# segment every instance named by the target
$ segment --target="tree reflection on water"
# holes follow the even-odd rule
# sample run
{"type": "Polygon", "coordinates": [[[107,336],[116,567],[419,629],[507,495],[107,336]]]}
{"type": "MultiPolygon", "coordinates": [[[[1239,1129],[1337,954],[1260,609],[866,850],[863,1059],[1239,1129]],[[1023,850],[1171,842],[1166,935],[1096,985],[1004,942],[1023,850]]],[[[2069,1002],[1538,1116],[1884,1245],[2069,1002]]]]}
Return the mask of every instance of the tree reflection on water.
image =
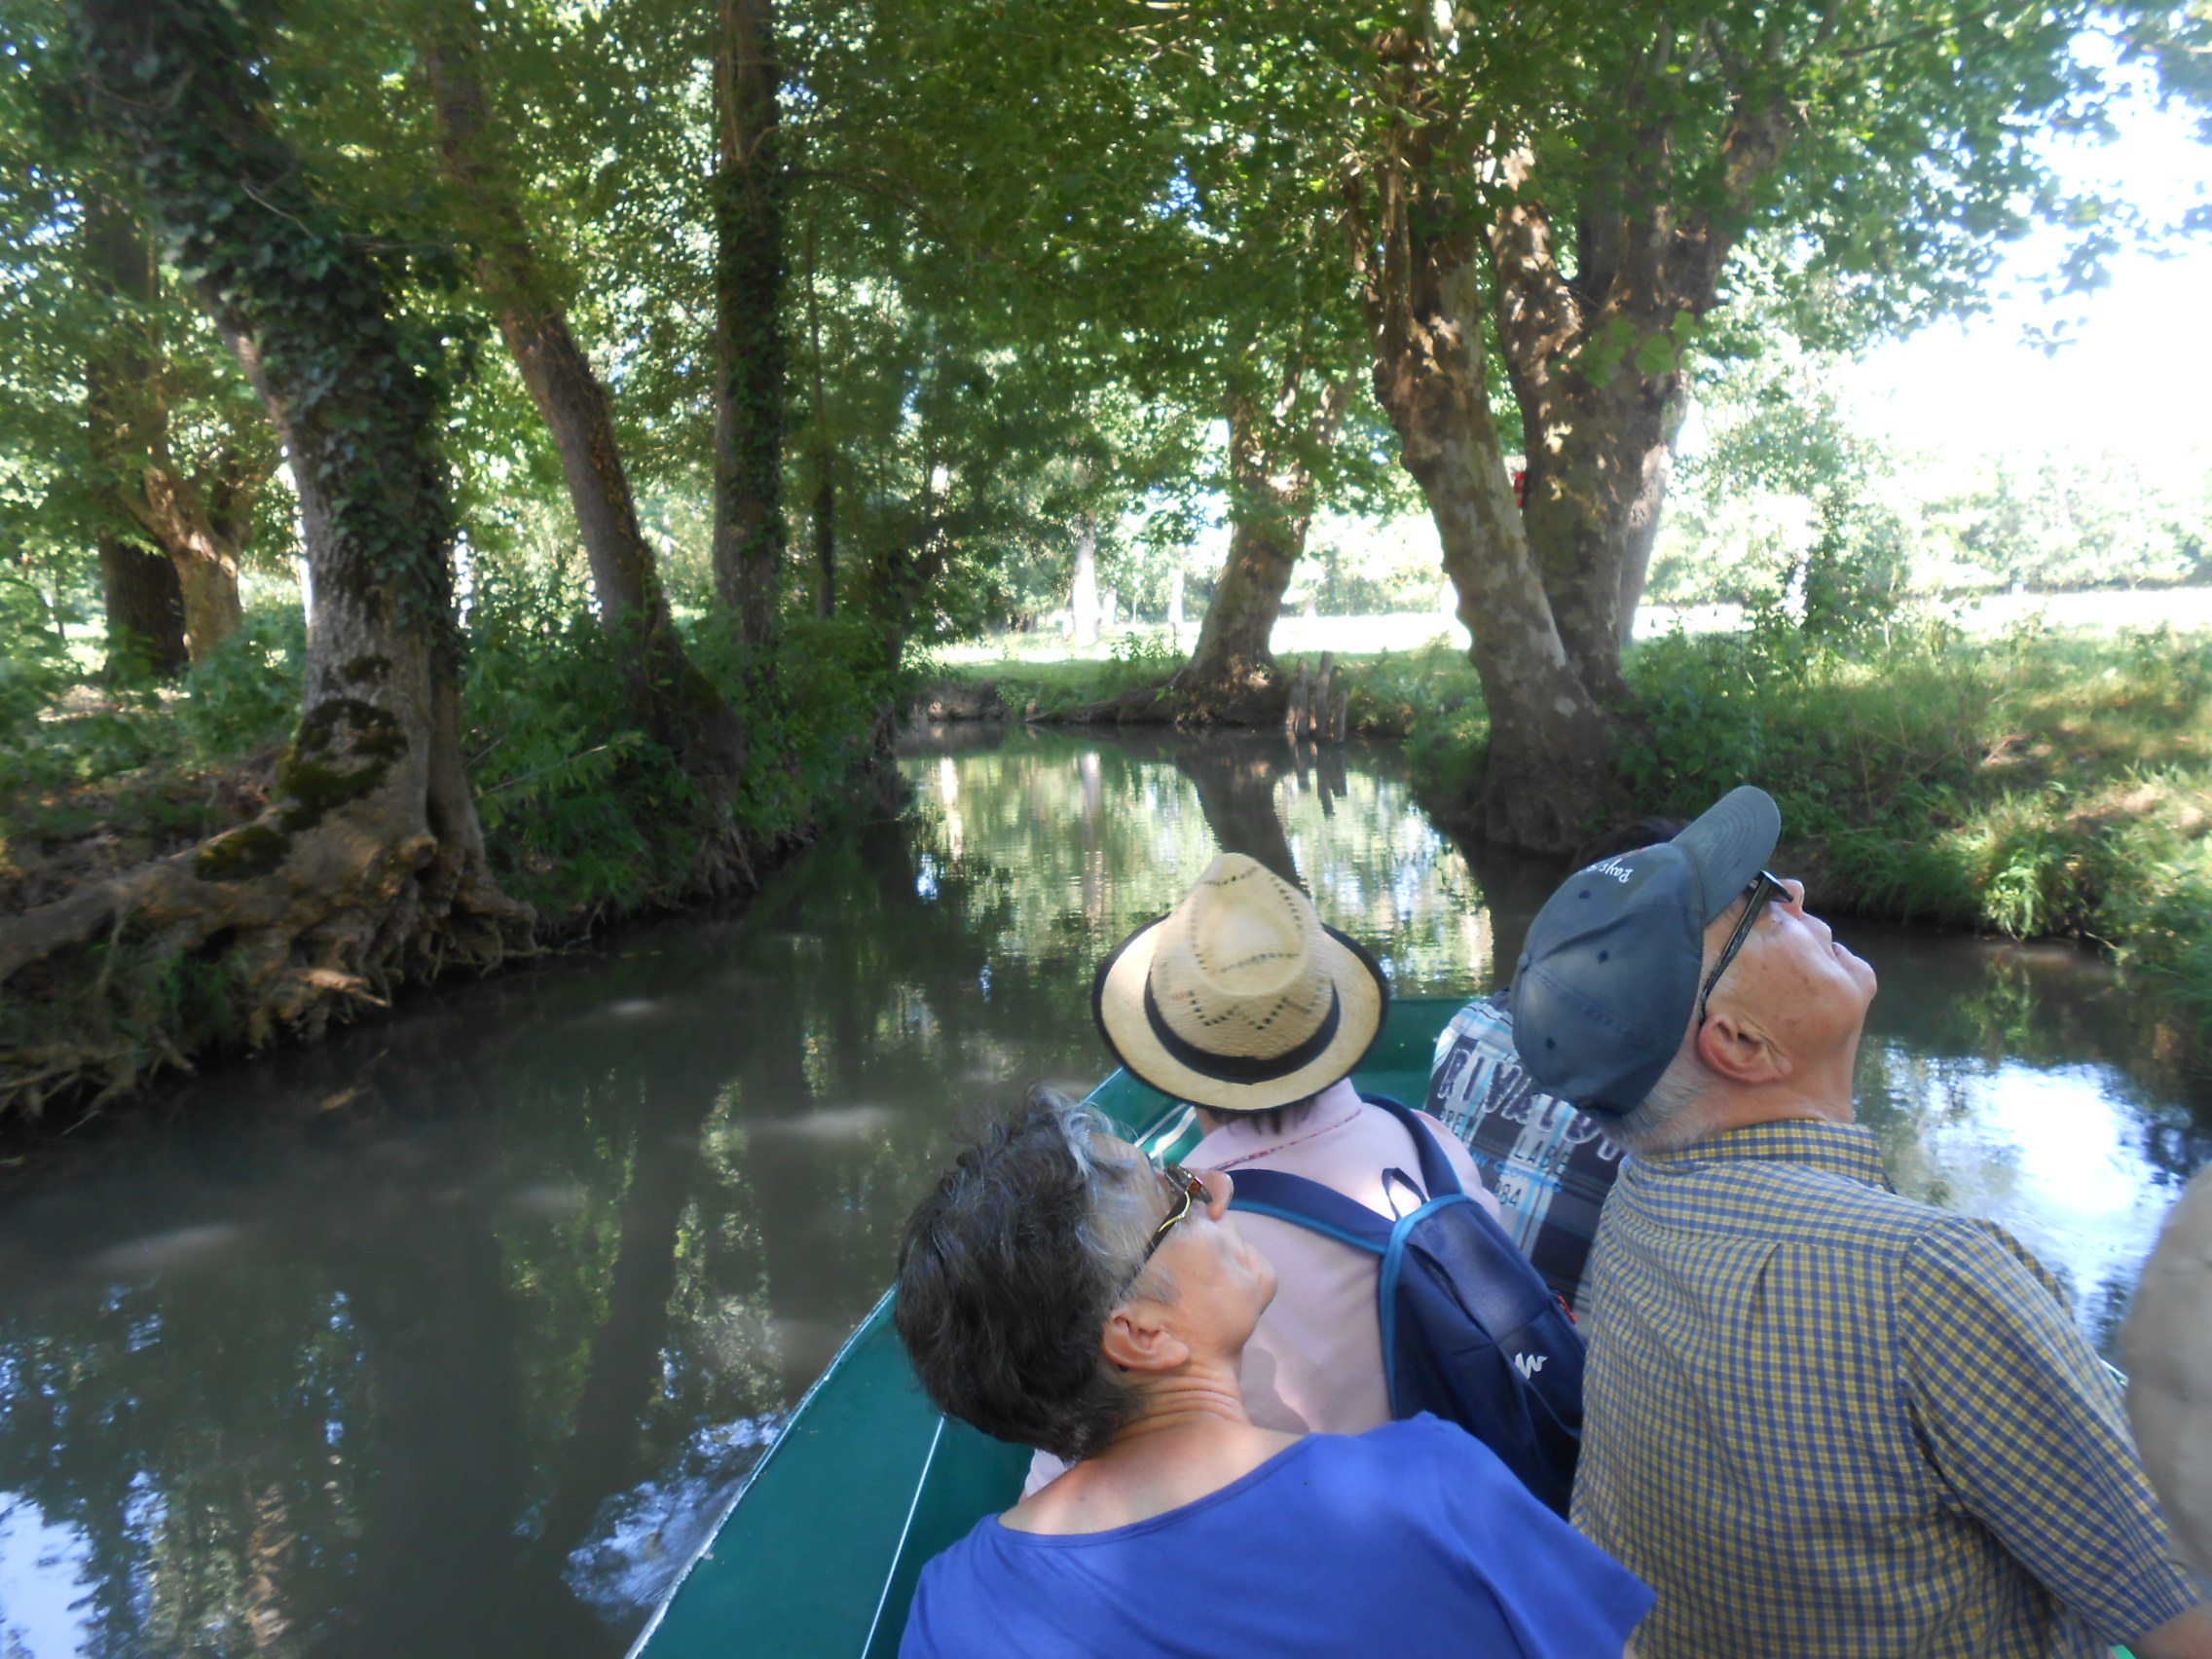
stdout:
{"type": "MultiPolygon", "coordinates": [[[[973,728],[903,758],[908,796],[861,808],[737,915],[631,930],[595,951],[431,998],[319,1048],[193,1079],[92,1140],[32,1161],[0,1203],[0,1651],[89,1654],[576,1656],[613,1653],[888,1277],[903,1218],[979,1104],[1040,1078],[1085,1087],[1106,1068],[1088,1010],[1092,969],[1123,933],[1168,908],[1214,853],[1232,847],[1306,882],[1328,919],[1371,944],[1405,992],[1464,993],[1494,981],[1552,875],[1443,838],[1415,807],[1394,756],[1253,741],[1128,741],[973,728]]],[[[2212,1158],[2186,1040],[2079,957],[1847,928],[1886,977],[1863,1070],[1867,1110],[1905,1187],[2009,1220],[2076,1278],[2096,1330],[2126,1293],[2166,1184],[2212,1158]]]]}

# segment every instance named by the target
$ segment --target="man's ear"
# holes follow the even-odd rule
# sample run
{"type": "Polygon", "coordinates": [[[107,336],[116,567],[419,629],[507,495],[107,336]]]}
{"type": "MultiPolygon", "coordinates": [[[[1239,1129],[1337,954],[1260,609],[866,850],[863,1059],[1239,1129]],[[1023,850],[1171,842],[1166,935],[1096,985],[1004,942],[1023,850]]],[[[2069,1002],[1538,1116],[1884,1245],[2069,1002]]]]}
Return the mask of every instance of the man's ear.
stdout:
{"type": "Polygon", "coordinates": [[[1735,1011],[1726,1008],[1714,1012],[1695,1035],[1697,1054],[1707,1067],[1729,1082],[1745,1085],[1760,1085],[1786,1080],[1794,1068],[1789,1058],[1757,1025],[1743,1020],[1735,1011]]]}
{"type": "Polygon", "coordinates": [[[1161,1320],[1161,1306],[1145,1298],[1118,1306],[1109,1317],[1100,1344],[1105,1357],[1123,1371],[1161,1372],[1181,1366],[1190,1358],[1190,1346],[1161,1320]]]}

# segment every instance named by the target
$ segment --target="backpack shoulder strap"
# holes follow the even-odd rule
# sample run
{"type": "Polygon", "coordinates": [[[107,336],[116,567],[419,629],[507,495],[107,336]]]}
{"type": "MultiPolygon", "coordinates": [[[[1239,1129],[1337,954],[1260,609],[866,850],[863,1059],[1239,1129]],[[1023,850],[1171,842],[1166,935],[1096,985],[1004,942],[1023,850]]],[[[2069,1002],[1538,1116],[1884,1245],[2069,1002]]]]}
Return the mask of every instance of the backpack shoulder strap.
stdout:
{"type": "Polygon", "coordinates": [[[1437,1141],[1433,1129],[1419,1116],[1395,1099],[1378,1094],[1362,1094],[1363,1100],[1389,1112],[1406,1129],[1415,1144],[1420,1162],[1422,1184],[1431,1199],[1462,1194],[1462,1184],[1437,1141]]]}
{"type": "Polygon", "coordinates": [[[1368,1253],[1382,1257],[1389,1249],[1394,1222],[1320,1183],[1283,1172],[1254,1169],[1233,1172],[1235,1188],[1230,1206],[1234,1210],[1270,1216],[1334,1238],[1368,1253]]]}

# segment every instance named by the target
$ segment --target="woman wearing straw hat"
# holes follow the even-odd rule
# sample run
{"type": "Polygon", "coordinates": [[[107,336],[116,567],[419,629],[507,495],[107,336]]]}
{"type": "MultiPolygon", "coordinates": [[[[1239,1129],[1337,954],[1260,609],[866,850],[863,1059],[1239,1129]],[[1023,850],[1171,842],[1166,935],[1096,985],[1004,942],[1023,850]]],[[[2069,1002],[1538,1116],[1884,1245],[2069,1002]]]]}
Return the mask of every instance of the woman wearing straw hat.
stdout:
{"type": "MultiPolygon", "coordinates": [[[[1420,1168],[1408,1130],[1387,1112],[1363,1102],[1349,1079],[1382,1030],[1390,992],[1380,966],[1355,940],[1322,923],[1307,895],[1246,856],[1218,857],[1170,915],[1130,935],[1101,968],[1094,988],[1094,1013],[1107,1044],[1132,1074],[1196,1108],[1209,1132],[1191,1157],[1193,1167],[1274,1170],[1319,1182],[1385,1217],[1393,1215],[1383,1171],[1420,1168]]],[[[1377,1301],[1378,1258],[1311,1231],[1269,1216],[1246,1215],[1240,1223],[1276,1268],[1280,1289],[1246,1348],[1243,1397],[1255,1424],[1294,1432],[1360,1433],[1391,1419],[1377,1301]]],[[[1467,1193],[1496,1218],[1496,1207],[1458,1138],[1422,1114],[1467,1193]]]]}
{"type": "Polygon", "coordinates": [[[1229,1212],[1234,1177],[1151,1164],[1091,1111],[1042,1091],[962,1156],[909,1220],[899,1263],[897,1323],[918,1376],[939,1408],[993,1435],[1081,1460],[1062,1479],[977,1527],[923,1570],[901,1646],[902,1659],[965,1659],[1011,1654],[1139,1659],[1312,1658],[1382,1651],[1401,1659],[1480,1653],[1512,1659],[1613,1659],[1651,1604],[1649,1590],[1544,1507],[1484,1445],[1427,1415],[1353,1437],[1285,1433],[1254,1423],[1237,1383],[1245,1346],[1275,1286],[1272,1270],[1229,1212]]]}

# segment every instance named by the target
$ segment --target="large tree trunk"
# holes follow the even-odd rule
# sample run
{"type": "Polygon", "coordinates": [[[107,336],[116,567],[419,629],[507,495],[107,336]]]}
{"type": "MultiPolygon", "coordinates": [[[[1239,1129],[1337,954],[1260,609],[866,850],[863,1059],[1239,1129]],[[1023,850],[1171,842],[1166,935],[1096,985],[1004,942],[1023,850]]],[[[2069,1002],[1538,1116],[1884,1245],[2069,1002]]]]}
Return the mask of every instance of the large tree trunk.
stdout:
{"type": "Polygon", "coordinates": [[[517,201],[497,160],[482,83],[480,26],[465,7],[447,16],[422,58],[437,107],[448,172],[475,206],[483,286],[498,308],[502,335],[561,458],[605,628],[634,644],[624,660],[626,696],[633,714],[714,798],[725,798],[746,766],[746,737],[739,716],[688,657],[668,607],[653,550],[642,531],[613,425],[610,401],[538,270],[517,201]]]}
{"type": "Polygon", "coordinates": [[[184,601],[175,565],[167,558],[143,551],[104,525],[97,534],[97,557],[101,572],[107,630],[107,665],[110,675],[121,671],[126,657],[133,658],[158,677],[166,679],[181,672],[189,660],[185,632],[184,601]]]}
{"type": "Polygon", "coordinates": [[[1679,350],[1690,329],[1716,303],[1719,280],[1754,182],[1777,164],[1788,131],[1786,117],[1750,99],[1739,102],[1722,142],[1724,201],[1686,206],[1672,202],[1674,135],[1662,127],[1645,131],[1622,162],[1623,185],[1584,184],[1592,197],[1575,225],[1575,272],[1569,278],[1558,261],[1555,230],[1528,155],[1509,157],[1505,168],[1521,199],[1498,217],[1491,236],[1500,350],[1523,414],[1527,481],[1525,522],[1565,647],[1579,678],[1602,700],[1619,707],[1631,699],[1620,667],[1657,532],[1685,395],[1679,350]]]}
{"type": "Polygon", "coordinates": [[[1456,227],[1450,202],[1434,199],[1424,176],[1434,161],[1428,129],[1406,139],[1404,157],[1381,178],[1382,220],[1368,251],[1366,277],[1378,396],[1401,442],[1403,463],[1420,487],[1438,529],[1446,571],[1456,589],[1492,725],[1484,772],[1470,815],[1473,830],[1488,838],[1534,850],[1560,851],[1578,845],[1623,799],[1614,768],[1617,723],[1577,676],[1567,656],[1517,510],[1490,405],[1481,353],[1484,321],[1476,236],[1456,227]]]}
{"type": "MultiPolygon", "coordinates": [[[[1671,326],[1678,310],[1668,293],[1619,282],[1617,262],[1590,256],[1581,281],[1569,283],[1553,257],[1551,227],[1541,207],[1525,203],[1502,214],[1492,239],[1500,348],[1521,407],[1527,482],[1524,521],[1565,646],[1579,677],[1600,698],[1618,707],[1631,700],[1619,662],[1640,595],[1672,464],[1672,441],[1683,396],[1671,326]],[[1610,362],[1567,362],[1617,315],[1628,326],[1626,352],[1610,362]],[[1586,282],[1599,285],[1599,304],[1589,305],[1586,282]]],[[[1711,306],[1710,287],[1696,305],[1711,306]]]]}
{"type": "Polygon", "coordinates": [[[168,464],[166,439],[158,441],[144,467],[139,488],[125,495],[125,505],[164,547],[176,571],[183,610],[186,642],[192,662],[203,663],[220,641],[237,632],[244,622],[239,588],[240,562],[251,528],[251,501],[265,481],[233,452],[226,452],[207,472],[187,479],[168,464]]]}
{"type": "Polygon", "coordinates": [[[81,996],[80,974],[101,1008],[73,1003],[67,1029],[14,1044],[0,1062],[0,1090],[34,1105],[43,1080],[102,1069],[117,1088],[157,1057],[178,1057],[173,991],[182,972],[212,978],[224,1012],[213,1021],[250,1042],[321,1023],[404,978],[451,964],[491,961],[527,940],[531,913],[500,895],[489,869],[460,750],[459,634],[453,617],[449,479],[433,441],[443,422],[433,345],[397,324],[379,269],[307,187],[301,166],[261,119],[260,43],[222,0],[76,0],[92,111],[131,159],[185,270],[274,417],[294,471],[315,597],[302,720],[262,818],[182,854],[142,866],[0,925],[0,977],[10,995],[81,996]],[[108,943],[95,976],[68,951],[98,937],[108,943]]]}
{"type": "Polygon", "coordinates": [[[165,679],[181,671],[187,662],[184,605],[176,567],[167,559],[140,550],[121,533],[127,481],[136,477],[151,379],[153,346],[141,319],[156,298],[157,275],[151,250],[129,210],[96,190],[85,192],[83,232],[92,277],[121,313],[129,306],[141,315],[118,317],[108,341],[86,366],[86,427],[93,476],[98,481],[105,515],[96,535],[108,627],[108,660],[111,673],[129,655],[165,679]]]}
{"type": "Polygon", "coordinates": [[[239,590],[238,553],[210,537],[193,559],[180,570],[179,577],[185,611],[188,646],[196,663],[203,661],[214,644],[242,628],[243,614],[239,590]]]}
{"type": "Polygon", "coordinates": [[[784,534],[781,499],[787,350],[779,311],[784,273],[784,205],[790,180],[780,135],[773,0],[719,0],[715,58],[719,153],[715,189],[717,344],[715,507],[712,552],[719,596],[740,620],[745,640],[761,646],[776,638],[784,534]]]}
{"type": "Polygon", "coordinates": [[[1332,380],[1303,431],[1296,425],[1303,370],[1293,368],[1272,415],[1248,395],[1230,401],[1231,546],[1191,660],[1173,681],[1190,714],[1264,715],[1277,679],[1271,639],[1289,582],[1306,546],[1313,506],[1312,477],[1305,450],[1332,442],[1349,403],[1350,382],[1332,380]]]}
{"type": "Polygon", "coordinates": [[[1231,544],[1224,568],[1205,614],[1192,659],[1177,680],[1177,686],[1193,697],[1219,700],[1245,697],[1276,678],[1271,637],[1310,522],[1310,478],[1304,466],[1269,454],[1261,436],[1261,413],[1251,399],[1239,397],[1230,409],[1231,544]]]}
{"type": "Polygon", "coordinates": [[[119,303],[114,343],[87,367],[87,414],[95,469],[109,510],[129,517],[164,549],[165,561],[137,551],[110,527],[100,532],[100,554],[112,639],[129,639],[158,674],[174,674],[188,657],[197,664],[243,623],[238,584],[239,561],[250,530],[252,499],[268,474],[234,445],[203,473],[187,478],[169,457],[167,405],[162,385],[160,341],[152,320],[160,285],[153,250],[133,212],[94,190],[86,194],[84,233],[93,279],[119,303]],[[171,567],[166,577],[155,567],[160,562],[171,567]]]}

